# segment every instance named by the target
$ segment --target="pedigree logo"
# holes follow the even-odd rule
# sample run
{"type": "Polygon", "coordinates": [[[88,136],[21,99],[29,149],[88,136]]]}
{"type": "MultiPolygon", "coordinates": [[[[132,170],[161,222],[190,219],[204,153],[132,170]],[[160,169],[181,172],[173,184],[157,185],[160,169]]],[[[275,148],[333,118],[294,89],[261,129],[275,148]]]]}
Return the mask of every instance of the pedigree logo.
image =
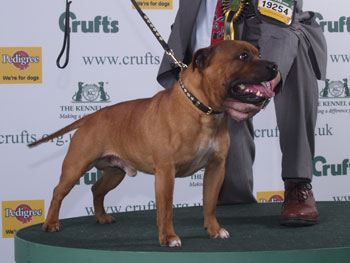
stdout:
{"type": "Polygon", "coordinates": [[[35,83],[42,83],[42,47],[0,47],[0,84],[12,84],[35,83]]]}
{"type": "MultiPolygon", "coordinates": [[[[173,0],[146,0],[140,1],[142,0],[136,0],[137,4],[139,5],[141,9],[173,9],[173,0]]],[[[135,8],[132,4],[132,8],[135,9],[135,8]]]]}
{"type": "Polygon", "coordinates": [[[283,202],[284,200],[284,191],[267,191],[263,192],[257,192],[257,199],[258,203],[276,203],[283,202]]]}
{"type": "Polygon", "coordinates": [[[29,200],[25,201],[2,201],[2,214],[3,234],[3,238],[12,238],[17,231],[22,228],[31,225],[41,223],[44,221],[44,200],[29,200]]]}

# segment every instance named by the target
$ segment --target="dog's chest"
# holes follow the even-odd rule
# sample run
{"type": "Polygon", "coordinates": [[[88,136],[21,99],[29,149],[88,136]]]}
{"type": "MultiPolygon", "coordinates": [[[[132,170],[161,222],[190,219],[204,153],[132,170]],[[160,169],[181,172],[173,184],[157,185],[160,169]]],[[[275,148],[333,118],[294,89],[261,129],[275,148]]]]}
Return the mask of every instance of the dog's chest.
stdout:
{"type": "Polygon", "coordinates": [[[185,177],[190,176],[196,172],[197,171],[205,167],[206,167],[207,164],[212,154],[218,150],[218,148],[215,144],[214,139],[209,139],[211,140],[207,143],[203,145],[203,144],[199,146],[197,151],[193,158],[191,158],[190,162],[185,166],[189,167],[181,174],[178,174],[177,177],[185,177]]]}

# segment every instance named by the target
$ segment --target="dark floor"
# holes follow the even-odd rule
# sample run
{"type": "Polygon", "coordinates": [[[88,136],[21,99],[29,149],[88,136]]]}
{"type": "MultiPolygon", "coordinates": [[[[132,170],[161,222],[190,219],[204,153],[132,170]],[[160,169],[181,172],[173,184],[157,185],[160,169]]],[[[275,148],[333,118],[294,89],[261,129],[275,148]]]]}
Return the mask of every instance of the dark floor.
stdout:
{"type": "Polygon", "coordinates": [[[159,246],[155,211],[132,212],[115,214],[117,223],[109,225],[98,225],[93,216],[61,220],[62,230],[56,233],[46,233],[41,231],[41,224],[22,229],[17,233],[17,237],[32,242],[56,246],[104,250],[137,251],[151,251],[194,252],[198,251],[219,252],[278,250],[289,250],[336,247],[350,247],[350,202],[317,202],[320,215],[320,223],[310,227],[300,227],[296,228],[280,226],[278,221],[281,208],[281,204],[255,204],[219,206],[217,210],[217,216],[220,224],[230,232],[231,238],[224,240],[211,240],[203,228],[202,207],[184,208],[174,209],[174,222],[175,230],[182,240],[182,248],[165,248],[159,246]]]}

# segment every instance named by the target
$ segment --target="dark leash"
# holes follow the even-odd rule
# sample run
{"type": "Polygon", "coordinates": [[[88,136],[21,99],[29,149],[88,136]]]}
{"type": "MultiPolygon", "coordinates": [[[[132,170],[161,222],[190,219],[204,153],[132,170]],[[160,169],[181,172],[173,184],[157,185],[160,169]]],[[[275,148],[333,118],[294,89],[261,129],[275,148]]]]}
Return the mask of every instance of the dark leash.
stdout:
{"type": "MultiPolygon", "coordinates": [[[[154,26],[148,17],[141,9],[137,3],[136,0],[131,0],[132,3],[140,15],[148,26],[163,48],[166,54],[170,56],[173,60],[174,64],[180,67],[181,71],[185,70],[188,66],[182,62],[177,60],[174,54],[174,52],[164,40],[160,34],[154,26]]],[[[190,91],[186,89],[180,77],[179,79],[179,84],[182,90],[188,98],[192,103],[195,106],[200,110],[208,115],[215,114],[219,114],[223,112],[215,111],[209,106],[209,107],[199,101],[190,91]]]]}
{"type": "Polygon", "coordinates": [[[183,70],[187,68],[187,65],[182,62],[177,60],[175,57],[174,52],[164,40],[160,34],[154,26],[148,17],[141,9],[135,0],[131,0],[132,3],[138,12],[150,29],[159,42],[162,46],[165,51],[166,54],[170,56],[176,65],[180,67],[181,70],[183,70]]]}
{"type": "Polygon", "coordinates": [[[56,64],[58,68],[63,69],[67,66],[69,61],[70,41],[70,30],[69,26],[70,16],[70,4],[73,2],[71,1],[66,0],[66,6],[64,34],[63,46],[62,47],[61,52],[60,52],[56,61],[56,64]],[[66,55],[64,64],[61,67],[60,62],[61,58],[63,55],[66,50],[66,55]]]}

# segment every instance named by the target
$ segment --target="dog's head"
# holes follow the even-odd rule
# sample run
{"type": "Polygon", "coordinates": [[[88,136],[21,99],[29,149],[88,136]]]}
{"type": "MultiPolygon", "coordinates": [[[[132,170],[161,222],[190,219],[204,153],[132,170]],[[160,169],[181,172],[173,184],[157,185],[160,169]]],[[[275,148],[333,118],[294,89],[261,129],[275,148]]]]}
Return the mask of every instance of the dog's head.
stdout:
{"type": "Polygon", "coordinates": [[[206,78],[213,83],[220,83],[219,85],[224,88],[225,96],[237,99],[243,102],[257,105],[273,97],[275,93],[272,81],[277,75],[278,71],[275,63],[261,59],[257,48],[245,41],[232,41],[228,40],[219,42],[207,48],[201,49],[194,54],[192,62],[192,69],[197,70],[206,78]]]}

